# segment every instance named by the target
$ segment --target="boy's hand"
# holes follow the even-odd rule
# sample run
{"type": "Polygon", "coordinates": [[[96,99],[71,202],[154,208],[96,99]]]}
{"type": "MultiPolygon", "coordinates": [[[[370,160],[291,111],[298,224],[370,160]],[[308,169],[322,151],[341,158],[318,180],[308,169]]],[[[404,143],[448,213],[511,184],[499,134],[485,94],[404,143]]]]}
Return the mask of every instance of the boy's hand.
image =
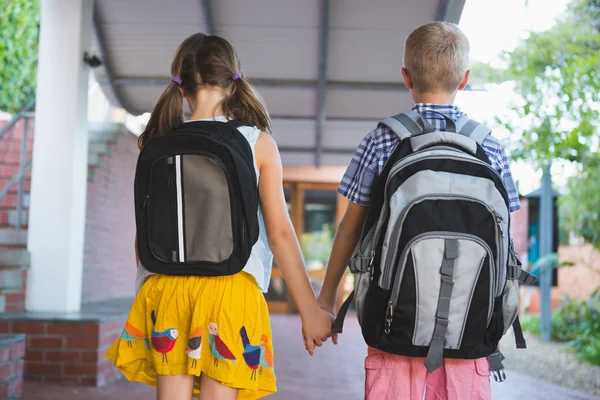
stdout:
{"type": "MultiPolygon", "coordinates": [[[[318,302],[321,309],[332,315],[333,319],[332,320],[332,326],[334,321],[335,323],[335,306],[333,305],[328,304],[320,299],[319,298],[318,302]]],[[[338,343],[338,334],[332,332],[332,340],[335,345],[339,344],[338,343]]]]}
{"type": "Polygon", "coordinates": [[[332,314],[320,308],[318,308],[315,312],[302,317],[302,331],[306,350],[308,351],[311,356],[314,355],[315,346],[320,348],[324,342],[332,335],[332,325],[335,318],[332,314]]]}

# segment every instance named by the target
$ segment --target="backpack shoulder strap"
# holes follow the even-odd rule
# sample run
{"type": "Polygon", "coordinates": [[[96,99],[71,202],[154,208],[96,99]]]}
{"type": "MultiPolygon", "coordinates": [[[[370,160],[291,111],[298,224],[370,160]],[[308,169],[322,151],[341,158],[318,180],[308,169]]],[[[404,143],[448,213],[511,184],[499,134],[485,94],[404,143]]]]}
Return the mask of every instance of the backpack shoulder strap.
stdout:
{"type": "Polygon", "coordinates": [[[401,113],[385,119],[378,124],[378,126],[385,126],[390,129],[402,140],[413,135],[417,135],[433,131],[433,129],[429,123],[423,120],[419,114],[416,111],[412,110],[405,113],[401,113]]]}
{"type": "Polygon", "coordinates": [[[462,116],[456,123],[458,133],[474,140],[481,145],[484,141],[491,133],[491,129],[484,125],[480,123],[465,116],[462,116]]]}
{"type": "Polygon", "coordinates": [[[241,121],[235,120],[230,120],[226,122],[228,123],[227,124],[237,129],[238,128],[244,126],[254,126],[254,125],[248,122],[241,121]]]}

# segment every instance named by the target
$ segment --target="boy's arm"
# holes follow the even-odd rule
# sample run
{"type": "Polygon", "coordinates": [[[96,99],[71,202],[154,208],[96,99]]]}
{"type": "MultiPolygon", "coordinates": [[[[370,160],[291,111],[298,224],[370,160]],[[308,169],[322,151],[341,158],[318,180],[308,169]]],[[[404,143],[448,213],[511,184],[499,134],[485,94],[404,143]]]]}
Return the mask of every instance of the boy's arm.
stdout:
{"type": "Polygon", "coordinates": [[[500,173],[505,185],[509,199],[509,210],[511,213],[517,211],[521,209],[518,191],[514,182],[510,167],[509,160],[504,147],[500,143],[498,151],[498,157],[501,162],[501,169],[500,173]]]}
{"type": "Polygon", "coordinates": [[[319,298],[319,303],[322,308],[330,313],[335,314],[335,310],[338,288],[346,268],[354,250],[360,238],[367,211],[366,207],[350,202],[336,232],[331,254],[329,259],[322,289],[319,298]]]}

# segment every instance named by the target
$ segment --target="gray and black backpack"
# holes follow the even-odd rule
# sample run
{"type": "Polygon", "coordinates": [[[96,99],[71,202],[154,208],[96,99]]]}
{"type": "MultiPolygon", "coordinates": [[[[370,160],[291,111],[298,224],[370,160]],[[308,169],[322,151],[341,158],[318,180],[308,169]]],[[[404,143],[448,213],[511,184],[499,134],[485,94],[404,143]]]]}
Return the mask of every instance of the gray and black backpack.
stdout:
{"type": "Polygon", "coordinates": [[[153,139],[144,146],[138,158],[134,187],[136,220],[138,239],[138,252],[141,263],[150,272],[167,275],[202,276],[232,275],[242,270],[246,264],[259,235],[258,212],[259,198],[252,151],[248,142],[237,128],[246,124],[236,121],[223,122],[213,121],[196,121],[182,124],[164,135],[153,139]]]}
{"type": "Polygon", "coordinates": [[[446,130],[437,131],[415,111],[388,118],[380,123],[395,132],[401,140],[375,183],[361,239],[350,264],[354,277],[355,290],[342,307],[333,329],[341,333],[344,317],[353,298],[364,337],[368,345],[389,353],[425,358],[425,365],[431,373],[442,365],[443,358],[475,359],[488,356],[496,380],[505,380],[501,362],[503,357],[497,350],[500,338],[513,326],[518,348],[526,347],[518,319],[519,303],[519,282],[530,283],[535,279],[522,270],[509,238],[510,218],[508,194],[502,178],[492,166],[481,145],[490,132],[488,128],[465,117],[455,122],[446,116],[446,130]]]}

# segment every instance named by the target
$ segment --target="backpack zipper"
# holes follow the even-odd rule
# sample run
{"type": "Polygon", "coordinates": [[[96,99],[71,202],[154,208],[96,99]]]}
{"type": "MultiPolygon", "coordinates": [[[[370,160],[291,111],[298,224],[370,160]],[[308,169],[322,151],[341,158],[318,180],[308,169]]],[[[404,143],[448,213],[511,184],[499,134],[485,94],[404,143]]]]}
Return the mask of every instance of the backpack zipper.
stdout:
{"type": "Polygon", "coordinates": [[[391,169],[387,179],[386,184],[384,188],[384,201],[382,209],[382,213],[376,225],[376,231],[374,243],[378,242],[381,234],[381,230],[383,223],[387,217],[388,211],[388,186],[391,179],[398,170],[398,169],[403,167],[396,167],[400,164],[406,161],[407,159],[416,157],[416,156],[425,152],[430,152],[434,150],[446,150],[454,152],[463,153],[459,150],[451,147],[443,146],[439,146],[435,148],[428,148],[420,150],[416,152],[412,153],[403,159],[399,160],[391,169]]]}
{"type": "MultiPolygon", "coordinates": [[[[496,209],[477,198],[470,196],[442,195],[426,195],[420,196],[412,200],[402,211],[399,215],[392,232],[389,240],[393,245],[388,251],[386,259],[383,262],[383,268],[380,285],[384,289],[389,290],[391,285],[394,272],[393,263],[396,258],[398,250],[398,245],[397,245],[404,221],[408,213],[413,206],[425,200],[463,200],[475,202],[480,204],[487,208],[492,215],[496,223],[496,229],[495,236],[496,246],[498,253],[496,264],[502,266],[504,260],[502,248],[502,241],[499,235],[499,231],[502,232],[502,237],[504,237],[504,233],[501,226],[503,219],[496,209]]],[[[497,293],[499,289],[495,287],[493,292],[497,293]]]]}
{"type": "Polygon", "coordinates": [[[384,190],[384,203],[382,209],[382,213],[376,225],[376,230],[374,244],[379,241],[382,229],[383,223],[387,217],[389,212],[388,199],[388,189],[389,183],[398,171],[419,161],[431,159],[451,159],[459,161],[469,161],[486,167],[494,173],[499,178],[503,188],[506,190],[504,182],[500,174],[490,165],[458,149],[446,146],[437,146],[423,149],[413,153],[400,160],[392,167],[388,176],[384,190]],[[418,157],[423,153],[437,151],[437,153],[421,158],[418,157]],[[453,157],[454,154],[459,154],[462,157],[453,157]],[[443,150],[446,153],[438,153],[443,150]],[[448,154],[449,151],[453,154],[448,154]]]}

